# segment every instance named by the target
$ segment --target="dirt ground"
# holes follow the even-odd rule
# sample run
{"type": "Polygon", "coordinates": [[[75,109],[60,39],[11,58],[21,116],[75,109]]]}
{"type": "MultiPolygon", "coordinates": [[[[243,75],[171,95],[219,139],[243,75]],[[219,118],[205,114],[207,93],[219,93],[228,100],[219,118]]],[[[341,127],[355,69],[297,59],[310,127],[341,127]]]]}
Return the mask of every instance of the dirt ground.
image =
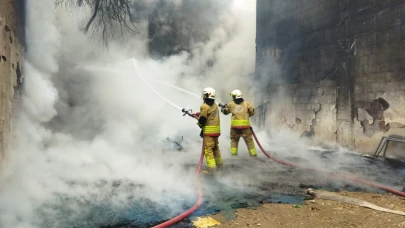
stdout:
{"type": "MultiPolygon", "coordinates": [[[[382,212],[366,208],[333,201],[318,199],[306,201],[307,205],[302,205],[299,209],[290,204],[265,204],[256,209],[238,209],[234,220],[227,221],[221,213],[210,216],[222,224],[215,226],[219,228],[238,227],[296,227],[357,227],[378,228],[405,227],[405,216],[382,212]]],[[[379,194],[351,192],[333,192],[336,194],[361,199],[385,208],[396,210],[405,211],[405,199],[391,194],[379,194]]]]}

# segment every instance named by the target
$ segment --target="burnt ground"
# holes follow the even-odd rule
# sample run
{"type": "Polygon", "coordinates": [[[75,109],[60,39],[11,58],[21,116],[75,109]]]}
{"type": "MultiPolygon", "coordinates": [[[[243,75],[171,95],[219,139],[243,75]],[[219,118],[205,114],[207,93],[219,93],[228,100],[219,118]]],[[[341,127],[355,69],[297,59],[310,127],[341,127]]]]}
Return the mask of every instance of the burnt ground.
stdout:
{"type": "MultiPolygon", "coordinates": [[[[255,160],[239,157],[227,159],[224,168],[214,176],[202,175],[201,182],[204,203],[187,219],[172,227],[192,227],[191,220],[198,216],[213,216],[223,223],[222,227],[242,227],[251,225],[267,227],[304,227],[308,226],[323,227],[330,223],[332,227],[354,227],[364,224],[369,224],[356,219],[382,218],[387,218],[395,224],[403,221],[401,215],[397,220],[393,219],[398,216],[340,204],[319,200],[313,205],[304,206],[300,208],[293,208],[293,204],[305,205],[305,200],[311,199],[305,194],[308,187],[330,191],[345,191],[339,194],[353,194],[357,197],[365,197],[380,206],[397,209],[393,205],[404,208],[404,200],[394,196],[384,195],[384,191],[331,177],[322,173],[304,169],[284,166],[271,161],[262,156],[255,160]],[[312,206],[320,209],[311,210],[312,206]]],[[[158,204],[147,199],[128,198],[127,204],[119,207],[105,202],[89,202],[62,196],[51,205],[44,205],[44,209],[51,208],[59,215],[58,221],[63,223],[63,227],[92,227],[96,228],[151,227],[177,215],[193,206],[196,201],[195,197],[189,198],[169,192],[170,199],[167,203],[178,205],[175,211],[165,204],[158,204]],[[79,217],[72,217],[73,213],[69,210],[79,206],[84,210],[79,217]]],[[[279,155],[283,160],[304,165],[314,165],[319,164],[341,173],[345,173],[400,189],[404,186],[405,180],[404,166],[382,160],[351,154],[340,155],[332,152],[318,152],[308,156],[311,160],[284,155],[279,155]]],[[[111,182],[103,181],[93,187],[105,189],[103,197],[110,197],[126,191],[135,192],[148,192],[150,186],[122,181],[111,182]]],[[[43,214],[43,228],[53,227],[54,216],[43,214]]],[[[191,164],[184,172],[195,173],[196,164],[191,164]]]]}

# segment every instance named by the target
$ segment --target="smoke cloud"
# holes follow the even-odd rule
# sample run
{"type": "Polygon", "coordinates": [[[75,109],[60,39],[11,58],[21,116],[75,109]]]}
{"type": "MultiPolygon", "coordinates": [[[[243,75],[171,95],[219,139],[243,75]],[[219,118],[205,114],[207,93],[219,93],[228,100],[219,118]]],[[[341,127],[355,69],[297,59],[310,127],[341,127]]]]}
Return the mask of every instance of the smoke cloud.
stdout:
{"type": "MultiPolygon", "coordinates": [[[[107,50],[82,33],[83,23],[91,11],[87,9],[66,9],[62,4],[55,9],[53,0],[27,1],[27,27],[26,31],[28,50],[24,65],[26,74],[24,93],[14,131],[15,138],[12,151],[6,154],[1,173],[0,219],[1,227],[70,227],[74,221],[83,220],[96,210],[97,205],[106,205],[114,210],[114,214],[119,214],[136,205],[142,208],[142,200],[148,200],[168,208],[161,219],[166,219],[181,212],[185,203],[195,200],[194,180],[195,168],[185,169],[186,165],[196,166],[199,159],[200,145],[199,129],[194,120],[182,116],[181,111],[170,105],[151,91],[138,76],[130,59],[134,58],[141,74],[166,98],[181,107],[190,108],[197,111],[202,101],[153,81],[160,80],[183,87],[198,94],[205,87],[214,87],[219,95],[218,101],[228,102],[229,92],[236,88],[248,91],[248,75],[254,71],[255,35],[255,13],[233,5],[232,1],[211,1],[210,5],[192,4],[188,1],[173,1],[175,12],[185,12],[183,6],[188,2],[188,7],[198,6],[202,9],[193,9],[198,18],[211,18],[202,22],[199,32],[193,34],[194,38],[187,41],[185,49],[174,55],[151,58],[148,45],[148,15],[160,8],[158,1],[147,1],[140,13],[143,19],[138,25],[141,34],[111,41],[107,50]],[[179,141],[183,135],[184,152],[173,151],[167,139],[179,141]]],[[[93,226],[114,219],[101,212],[99,216],[92,215],[93,226]]],[[[223,135],[228,135],[229,120],[222,121],[223,135]]],[[[224,160],[228,157],[227,144],[221,142],[224,160]]],[[[169,14],[156,17],[164,23],[171,19],[169,14]]],[[[190,14],[185,22],[198,23],[190,14]]],[[[245,1],[250,5],[252,1],[245,1]]]]}
{"type": "MultiPolygon", "coordinates": [[[[55,227],[71,227],[80,221],[88,221],[87,227],[97,227],[102,224],[119,221],[119,216],[137,209],[142,213],[138,220],[157,213],[150,208],[150,201],[166,209],[161,212],[161,219],[167,219],[183,211],[185,204],[193,203],[195,199],[194,182],[195,168],[199,159],[201,140],[198,127],[194,119],[183,117],[180,110],[159,97],[141,80],[142,76],[162,95],[177,106],[197,111],[202,101],[198,98],[174,89],[156,81],[160,80],[186,89],[197,94],[205,87],[214,87],[218,95],[217,103],[230,101],[229,92],[237,88],[243,91],[247,100],[253,100],[253,92],[261,83],[252,82],[251,74],[255,72],[255,1],[246,0],[235,3],[231,0],[193,1],[165,1],[167,5],[160,5],[158,0],[146,0],[140,13],[142,21],[138,24],[139,35],[126,34],[125,38],[111,41],[107,50],[92,39],[82,33],[83,23],[90,11],[86,9],[66,9],[61,6],[54,8],[52,0],[27,1],[27,39],[28,51],[25,63],[26,81],[19,116],[15,121],[13,150],[7,153],[1,169],[0,208],[0,226],[20,228],[55,227]],[[173,49],[171,54],[155,52],[157,44],[149,40],[148,27],[157,23],[163,35],[175,31],[184,33],[176,42],[179,46],[173,49]],[[180,141],[182,137],[183,152],[176,152],[169,140],[180,141]],[[147,20],[153,13],[156,20],[149,24],[147,20]],[[134,68],[133,57],[139,72],[134,68]]],[[[222,117],[221,122],[222,135],[220,139],[220,146],[225,163],[238,163],[240,169],[219,179],[223,184],[251,192],[251,186],[264,181],[282,182],[282,176],[272,176],[253,174],[244,143],[240,142],[240,157],[232,160],[228,152],[230,117],[222,117]]],[[[270,139],[266,132],[259,132],[258,136],[266,148],[270,148],[283,158],[298,156],[304,158],[313,157],[305,147],[305,143],[289,132],[280,132],[270,139]]],[[[255,169],[259,172],[278,172],[280,168],[261,162],[255,169]]],[[[311,158],[309,163],[323,167],[321,159],[311,158]]],[[[206,186],[203,193],[207,196],[212,196],[212,189],[206,186]]],[[[292,177],[294,185],[299,183],[299,179],[292,177]]]]}

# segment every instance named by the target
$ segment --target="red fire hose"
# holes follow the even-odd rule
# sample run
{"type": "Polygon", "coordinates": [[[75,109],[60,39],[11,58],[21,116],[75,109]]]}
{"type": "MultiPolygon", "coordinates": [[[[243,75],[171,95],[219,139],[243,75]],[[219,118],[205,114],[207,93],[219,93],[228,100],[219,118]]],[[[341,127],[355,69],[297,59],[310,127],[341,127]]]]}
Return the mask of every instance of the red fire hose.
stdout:
{"type": "MultiPolygon", "coordinates": [[[[275,158],[268,154],[264,149],[257,138],[255,133],[252,128],[252,132],[255,140],[262,152],[270,159],[280,164],[293,167],[300,167],[300,168],[312,170],[317,172],[321,172],[344,179],[350,180],[367,185],[384,190],[399,196],[405,197],[405,192],[403,192],[390,188],[386,186],[375,183],[370,182],[362,179],[333,172],[325,170],[312,168],[304,167],[283,161],[275,158]]],[[[164,228],[173,225],[191,215],[202,203],[203,199],[199,180],[199,176],[204,158],[204,149],[203,144],[199,163],[196,176],[195,183],[198,193],[198,200],[194,206],[183,213],[169,220],[154,227],[155,228],[164,228]]],[[[194,114],[191,114],[192,117],[198,119],[194,114]]]]}
{"type": "MultiPolygon", "coordinates": [[[[204,142],[203,140],[202,146],[201,153],[195,180],[195,183],[198,194],[198,198],[196,204],[192,207],[186,211],[176,217],[173,218],[165,222],[158,225],[154,226],[154,228],[163,228],[176,224],[190,215],[199,208],[203,201],[202,193],[200,184],[199,180],[199,176],[203,162],[204,158],[204,142]]],[[[189,115],[194,118],[198,119],[198,117],[194,114],[189,115]]]]}

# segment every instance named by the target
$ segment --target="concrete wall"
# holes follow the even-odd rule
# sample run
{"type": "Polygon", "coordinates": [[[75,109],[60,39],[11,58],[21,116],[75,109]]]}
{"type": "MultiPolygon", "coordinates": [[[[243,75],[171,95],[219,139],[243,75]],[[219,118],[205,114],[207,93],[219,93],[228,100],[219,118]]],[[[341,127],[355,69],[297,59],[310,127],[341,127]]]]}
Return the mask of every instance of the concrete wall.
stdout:
{"type": "Polygon", "coordinates": [[[365,152],[372,152],[376,147],[382,135],[396,134],[405,136],[405,58],[405,0],[388,0],[384,1],[366,0],[257,0],[257,44],[256,80],[261,83],[255,99],[261,104],[258,108],[260,126],[268,129],[286,127],[296,130],[304,136],[310,136],[317,142],[329,142],[336,143],[365,152]]]}
{"type": "Polygon", "coordinates": [[[12,1],[0,0],[0,160],[3,160],[4,151],[10,148],[11,144],[11,136],[13,108],[13,101],[18,98],[18,92],[22,82],[23,64],[22,58],[24,53],[23,36],[23,30],[22,18],[15,18],[20,13],[18,9],[24,9],[19,5],[21,1],[16,2],[12,1]]]}

